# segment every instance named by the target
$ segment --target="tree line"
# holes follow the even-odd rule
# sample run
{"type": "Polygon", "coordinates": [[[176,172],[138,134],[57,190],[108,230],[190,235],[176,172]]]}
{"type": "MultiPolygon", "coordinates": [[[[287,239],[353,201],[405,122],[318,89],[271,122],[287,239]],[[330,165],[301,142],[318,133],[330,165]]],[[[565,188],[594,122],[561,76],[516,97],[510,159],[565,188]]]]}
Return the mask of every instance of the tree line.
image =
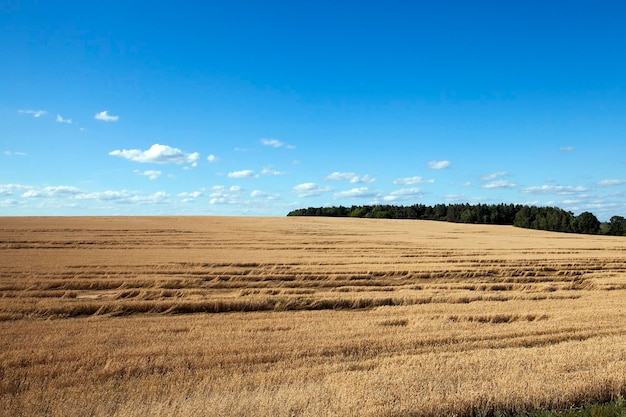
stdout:
{"type": "Polygon", "coordinates": [[[591,234],[601,234],[621,236],[626,235],[626,219],[621,216],[612,216],[609,222],[601,223],[596,216],[589,212],[584,212],[576,216],[571,212],[555,207],[542,207],[512,204],[438,204],[431,206],[420,204],[416,204],[408,206],[379,205],[316,207],[303,208],[289,212],[287,216],[312,216],[405,219],[432,220],[459,223],[506,225],[512,225],[518,227],[559,232],[591,234]]]}

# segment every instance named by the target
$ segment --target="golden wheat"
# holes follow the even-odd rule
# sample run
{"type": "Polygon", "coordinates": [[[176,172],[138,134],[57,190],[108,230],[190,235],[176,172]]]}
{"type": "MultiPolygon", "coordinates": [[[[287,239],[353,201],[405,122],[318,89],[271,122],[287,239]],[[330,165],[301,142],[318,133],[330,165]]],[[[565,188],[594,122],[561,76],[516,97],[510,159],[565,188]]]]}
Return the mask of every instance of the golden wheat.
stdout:
{"type": "Polygon", "coordinates": [[[457,225],[437,222],[306,218],[0,218],[0,416],[69,415],[123,416],[200,415],[405,416],[470,415],[482,412],[531,410],[613,399],[626,393],[626,241],[622,238],[548,233],[502,226],[457,225]]]}

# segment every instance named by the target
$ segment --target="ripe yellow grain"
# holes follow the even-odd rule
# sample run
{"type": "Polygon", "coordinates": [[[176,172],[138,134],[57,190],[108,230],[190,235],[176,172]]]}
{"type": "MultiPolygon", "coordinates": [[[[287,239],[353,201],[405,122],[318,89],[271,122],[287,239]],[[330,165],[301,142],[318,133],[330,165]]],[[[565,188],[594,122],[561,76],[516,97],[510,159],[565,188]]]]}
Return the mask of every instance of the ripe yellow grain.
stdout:
{"type": "Polygon", "coordinates": [[[626,239],[613,237],[558,234],[496,226],[471,226],[435,222],[306,218],[0,218],[0,416],[41,415],[152,416],[173,415],[258,416],[404,416],[471,415],[479,411],[519,411],[607,400],[626,395],[626,239]]]}

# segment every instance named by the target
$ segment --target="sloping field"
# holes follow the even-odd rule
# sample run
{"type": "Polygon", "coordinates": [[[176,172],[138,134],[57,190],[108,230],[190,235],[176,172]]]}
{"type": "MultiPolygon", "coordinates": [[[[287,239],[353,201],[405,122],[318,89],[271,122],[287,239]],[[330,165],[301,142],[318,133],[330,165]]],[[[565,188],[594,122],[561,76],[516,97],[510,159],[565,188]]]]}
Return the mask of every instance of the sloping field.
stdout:
{"type": "Polygon", "coordinates": [[[412,416],[465,415],[569,406],[590,401],[605,401],[626,395],[626,238],[561,234],[497,226],[461,225],[440,222],[292,217],[279,218],[171,217],[92,218],[0,218],[0,415],[213,416],[412,416]]]}

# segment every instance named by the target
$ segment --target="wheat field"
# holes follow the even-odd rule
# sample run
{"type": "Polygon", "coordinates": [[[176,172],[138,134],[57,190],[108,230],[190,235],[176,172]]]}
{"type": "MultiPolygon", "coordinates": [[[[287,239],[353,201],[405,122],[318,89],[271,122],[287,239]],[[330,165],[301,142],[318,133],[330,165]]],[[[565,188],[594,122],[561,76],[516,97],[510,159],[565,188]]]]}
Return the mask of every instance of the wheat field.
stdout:
{"type": "Polygon", "coordinates": [[[13,416],[200,416],[465,416],[569,407],[587,402],[605,401],[626,397],[626,238],[561,234],[499,226],[466,225],[421,221],[322,218],[170,217],[4,218],[0,219],[0,415],[13,416]]]}

